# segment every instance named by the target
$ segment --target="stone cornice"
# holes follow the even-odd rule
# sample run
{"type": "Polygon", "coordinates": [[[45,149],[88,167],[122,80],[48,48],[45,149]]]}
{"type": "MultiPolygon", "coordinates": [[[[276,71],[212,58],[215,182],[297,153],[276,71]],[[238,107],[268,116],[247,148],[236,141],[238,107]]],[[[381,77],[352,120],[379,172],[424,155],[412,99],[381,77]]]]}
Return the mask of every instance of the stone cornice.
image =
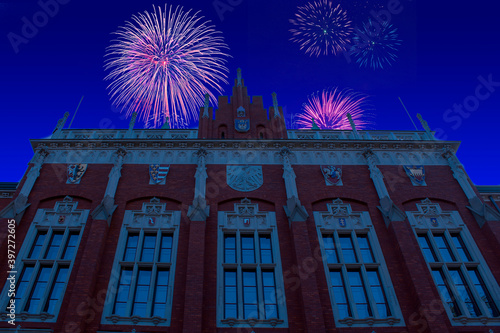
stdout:
{"type": "Polygon", "coordinates": [[[361,151],[368,149],[386,151],[396,150],[407,151],[434,151],[446,149],[456,152],[460,144],[458,141],[432,141],[388,140],[384,141],[378,140],[341,140],[337,139],[333,140],[297,139],[263,140],[235,140],[227,139],[223,140],[203,139],[115,139],[94,140],[63,139],[35,139],[30,140],[33,150],[43,148],[47,150],[58,149],[84,150],[89,149],[117,149],[121,147],[128,149],[197,149],[201,148],[210,149],[236,149],[240,150],[251,149],[264,149],[279,150],[286,147],[292,150],[335,150],[339,151],[346,150],[357,150],[361,151]]]}

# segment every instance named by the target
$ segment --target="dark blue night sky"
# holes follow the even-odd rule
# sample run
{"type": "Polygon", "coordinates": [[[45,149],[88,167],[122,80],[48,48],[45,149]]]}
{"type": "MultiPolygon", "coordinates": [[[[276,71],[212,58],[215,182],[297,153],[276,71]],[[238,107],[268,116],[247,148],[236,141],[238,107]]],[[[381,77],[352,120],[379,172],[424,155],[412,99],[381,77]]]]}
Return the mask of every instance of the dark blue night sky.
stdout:
{"type": "MultiPolygon", "coordinates": [[[[222,32],[229,47],[229,84],[225,86],[225,94],[230,93],[237,68],[241,66],[244,80],[250,95],[263,95],[265,107],[272,106],[271,92],[277,92],[279,105],[290,115],[298,112],[310,93],[330,87],[350,88],[369,95],[374,111],[372,130],[410,130],[415,129],[399,101],[400,96],[421,130],[415,115],[420,112],[440,139],[463,141],[457,155],[476,185],[500,185],[499,127],[500,123],[500,29],[498,23],[498,11],[490,1],[478,0],[471,2],[431,2],[400,0],[399,13],[391,16],[390,23],[397,27],[402,44],[398,51],[398,60],[393,66],[383,70],[360,68],[353,61],[348,62],[343,55],[312,57],[299,50],[298,45],[289,41],[291,25],[288,21],[305,1],[263,0],[175,0],[168,3],[198,10],[222,32]]],[[[71,128],[127,128],[129,122],[110,104],[103,66],[105,50],[113,38],[111,34],[134,14],[152,9],[152,4],[164,6],[164,1],[101,1],[59,0],[57,12],[35,31],[24,31],[29,36],[16,46],[8,39],[14,35],[22,36],[26,20],[32,23],[42,9],[41,3],[56,1],[0,0],[0,110],[2,117],[0,123],[0,181],[19,182],[33,153],[28,140],[48,137],[65,111],[73,113],[82,95],[84,99],[71,128]]],[[[337,0],[348,13],[354,24],[360,26],[375,12],[387,9],[394,0],[367,1],[353,0],[337,0]]],[[[137,123],[135,128],[141,128],[143,124],[137,123]]]]}

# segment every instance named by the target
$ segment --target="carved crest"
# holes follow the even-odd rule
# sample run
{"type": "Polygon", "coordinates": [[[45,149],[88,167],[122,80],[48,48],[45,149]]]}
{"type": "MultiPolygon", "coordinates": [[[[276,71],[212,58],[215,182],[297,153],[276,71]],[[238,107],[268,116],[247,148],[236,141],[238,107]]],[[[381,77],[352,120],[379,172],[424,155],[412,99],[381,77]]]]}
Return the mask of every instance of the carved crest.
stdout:
{"type": "Polygon", "coordinates": [[[342,174],[342,170],[341,167],[332,165],[321,165],[320,167],[322,172],[325,179],[325,182],[327,186],[338,186],[342,185],[342,181],[341,178],[342,174]]]}
{"type": "Polygon", "coordinates": [[[239,132],[247,132],[250,128],[250,120],[248,119],[235,119],[235,129],[239,132]]]}
{"type": "Polygon", "coordinates": [[[233,166],[227,165],[227,173],[226,177],[228,185],[235,190],[243,192],[247,192],[252,191],[257,189],[263,185],[263,181],[262,166],[233,166]]]}
{"type": "Polygon", "coordinates": [[[68,175],[67,184],[79,184],[81,180],[81,179],[85,172],[87,168],[87,164],[70,164],[72,165],[68,165],[68,171],[67,169],[68,175]]]}
{"type": "Polygon", "coordinates": [[[165,179],[169,171],[170,165],[151,164],[149,167],[150,180],[150,184],[163,184],[165,183],[165,179]]]}
{"type": "Polygon", "coordinates": [[[425,179],[425,170],[423,165],[413,165],[407,166],[409,165],[405,165],[404,168],[406,173],[410,178],[411,181],[414,186],[426,186],[425,179]]]}

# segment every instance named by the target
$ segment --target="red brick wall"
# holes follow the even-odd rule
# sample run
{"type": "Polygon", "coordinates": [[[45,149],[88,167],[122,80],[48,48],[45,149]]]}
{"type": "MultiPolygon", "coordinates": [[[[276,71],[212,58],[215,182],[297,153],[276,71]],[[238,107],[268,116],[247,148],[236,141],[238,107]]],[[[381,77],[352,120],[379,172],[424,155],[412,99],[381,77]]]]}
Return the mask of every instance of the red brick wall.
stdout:
{"type": "MultiPolygon", "coordinates": [[[[354,211],[369,211],[403,315],[407,328],[375,328],[375,332],[433,332],[437,331],[464,332],[472,328],[452,328],[446,314],[432,311],[439,296],[408,222],[394,222],[387,228],[378,207],[379,201],[367,166],[343,166],[342,186],[326,186],[319,166],[294,165],[299,198],[311,217],[305,222],[300,222],[293,228],[304,231],[302,236],[291,229],[283,209],[286,202],[282,165],[263,165],[264,186],[248,193],[237,192],[226,185],[226,165],[207,165],[207,200],[210,207],[210,215],[204,228],[194,227],[185,214],[193,199],[196,165],[172,165],[165,185],[149,185],[148,165],[124,165],[115,200],[118,206],[109,227],[102,221],[88,220],[75,261],[57,324],[22,323],[23,328],[38,327],[55,327],[58,332],[94,332],[98,330],[116,330],[129,331],[137,327],[126,325],[101,325],[102,310],[125,210],[142,209],[142,203],[156,197],[167,203],[167,210],[181,210],[182,214],[179,232],[172,312],[172,324],[170,328],[138,327],[138,331],[157,332],[180,332],[191,324],[205,332],[237,332],[237,329],[216,328],[217,266],[217,211],[232,211],[235,203],[246,197],[258,203],[260,211],[275,211],[285,286],[285,291],[289,329],[253,329],[257,332],[299,332],[310,331],[367,332],[366,329],[335,328],[324,268],[319,259],[317,232],[313,218],[313,211],[325,211],[328,203],[337,198],[351,204],[354,211]],[[201,259],[203,263],[202,274],[186,276],[201,259]],[[204,242],[192,242],[193,231],[204,233],[204,242]],[[201,305],[203,310],[201,317],[188,312],[201,305]],[[203,258],[187,258],[189,253],[201,253],[203,258]],[[317,298],[307,299],[305,291],[313,291],[317,298]],[[187,290],[186,281],[192,286],[198,286],[202,290],[187,290]],[[312,330],[307,323],[321,329],[312,330]],[[192,318],[193,323],[185,323],[192,318]]],[[[497,252],[500,230],[491,224],[481,229],[467,208],[468,201],[447,166],[426,166],[426,187],[415,187],[399,166],[380,166],[390,195],[395,204],[403,210],[416,211],[416,203],[427,197],[441,204],[442,210],[457,210],[471,233],[496,279],[500,282],[500,265],[497,252]]],[[[54,203],[69,195],[79,202],[78,209],[93,209],[102,201],[111,165],[90,164],[79,186],[65,184],[65,165],[44,165],[29,199],[30,205],[17,229],[16,238],[18,245],[22,242],[37,209],[54,207],[54,203]]],[[[6,279],[6,244],[0,250],[0,279],[6,279]]],[[[487,329],[477,327],[472,330],[484,333],[487,329]]],[[[0,327],[8,327],[7,323],[0,323],[0,327]]]]}

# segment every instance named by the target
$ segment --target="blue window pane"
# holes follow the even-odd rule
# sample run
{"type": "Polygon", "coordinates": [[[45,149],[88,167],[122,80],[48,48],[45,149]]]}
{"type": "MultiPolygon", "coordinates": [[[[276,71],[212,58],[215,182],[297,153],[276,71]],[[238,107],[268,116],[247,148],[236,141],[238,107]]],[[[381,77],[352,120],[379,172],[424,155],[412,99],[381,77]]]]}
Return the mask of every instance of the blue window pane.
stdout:
{"type": "Polygon", "coordinates": [[[437,260],[435,255],[426,236],[421,234],[418,238],[419,243],[425,258],[428,262],[434,262],[437,260]]]}
{"type": "Polygon", "coordinates": [[[136,252],[137,250],[138,240],[139,236],[138,235],[130,234],[128,237],[125,251],[123,260],[126,261],[135,261],[136,252]]]}
{"type": "Polygon", "coordinates": [[[142,254],[141,255],[141,261],[149,262],[153,262],[154,261],[154,257],[156,242],[156,235],[146,235],[144,238],[142,254]]]}
{"type": "Polygon", "coordinates": [[[384,318],[390,315],[390,311],[386,297],[383,289],[381,284],[379,275],[377,271],[367,271],[368,280],[372,294],[376,304],[375,304],[379,313],[379,317],[384,318]]]}
{"type": "Polygon", "coordinates": [[[470,261],[472,260],[469,253],[466,248],[464,243],[460,235],[456,234],[452,235],[453,243],[459,254],[460,258],[460,260],[465,261],[470,261]]]}
{"type": "Polygon", "coordinates": [[[461,312],[456,303],[454,299],[452,299],[450,295],[451,293],[448,286],[445,282],[441,271],[439,270],[432,270],[432,274],[436,283],[436,285],[445,303],[447,303],[453,316],[456,317],[461,315],[461,312]]]}
{"type": "Polygon", "coordinates": [[[227,263],[236,263],[236,240],[235,236],[231,235],[229,236],[225,236],[224,243],[224,262],[227,263]]]}
{"type": "Polygon", "coordinates": [[[236,275],[236,271],[224,271],[224,286],[225,284],[224,291],[224,318],[237,318],[237,294],[236,275]]]}
{"type": "Polygon", "coordinates": [[[271,263],[273,262],[272,255],[271,243],[271,239],[270,235],[261,235],[260,238],[260,249],[261,263],[271,263]]]}
{"type": "Polygon", "coordinates": [[[68,238],[63,255],[62,254],[62,259],[69,260],[73,259],[74,254],[76,251],[76,246],[78,242],[79,234],[77,233],[71,233],[68,238]]]}
{"type": "Polygon", "coordinates": [[[373,263],[374,261],[373,255],[367,235],[358,235],[357,237],[358,243],[363,261],[363,262],[368,263],[373,263]]]}
{"type": "Polygon", "coordinates": [[[149,292],[151,277],[151,270],[141,269],[138,273],[137,282],[132,313],[134,315],[143,316],[147,316],[147,304],[149,296],[149,292]]]}
{"type": "Polygon", "coordinates": [[[29,258],[36,259],[39,257],[41,249],[44,243],[46,236],[46,231],[39,231],[37,235],[33,244],[33,246],[28,256],[29,258]]]}
{"type": "Polygon", "coordinates": [[[274,318],[278,318],[278,312],[277,305],[271,304],[267,305],[265,305],[265,313],[266,319],[274,318]]]}
{"type": "Polygon", "coordinates": [[[338,263],[338,258],[336,249],[334,243],[333,236],[331,235],[324,235],[323,237],[323,241],[324,247],[327,263],[338,263]]]}
{"type": "Polygon", "coordinates": [[[166,316],[166,304],[160,304],[156,303],[154,307],[153,316],[157,316],[163,318],[166,316]]]}
{"type": "Polygon", "coordinates": [[[244,304],[244,317],[245,319],[252,318],[258,318],[258,309],[257,305],[251,304],[244,304]]]}
{"type": "Polygon", "coordinates": [[[119,284],[117,289],[117,293],[114,306],[113,313],[120,316],[127,316],[126,310],[127,308],[127,303],[129,299],[129,295],[131,282],[132,272],[132,268],[123,268],[121,272],[120,277],[119,284]]]}
{"type": "Polygon", "coordinates": [[[32,313],[36,313],[39,305],[47,287],[48,281],[52,267],[41,267],[35,282],[30,296],[25,306],[25,311],[32,313]]]}
{"type": "Polygon", "coordinates": [[[335,302],[338,310],[340,319],[346,318],[351,316],[351,312],[347,301],[347,297],[345,287],[342,278],[341,271],[330,271],[330,278],[332,285],[332,289],[334,297],[335,302]]]}
{"type": "Polygon", "coordinates": [[[172,244],[172,236],[170,235],[163,235],[162,238],[161,242],[160,255],[160,262],[171,262],[172,244]]]}
{"type": "Polygon", "coordinates": [[[59,232],[57,233],[53,233],[44,257],[46,259],[56,259],[59,249],[60,248],[63,236],[63,233],[59,232]]]}
{"type": "Polygon", "coordinates": [[[245,318],[258,318],[257,304],[258,302],[256,282],[256,271],[243,271],[243,302],[244,314],[245,318]]]}
{"type": "Polygon", "coordinates": [[[474,286],[479,295],[482,300],[486,305],[489,311],[489,313],[492,317],[496,317],[500,316],[498,308],[494,302],[488,290],[485,285],[483,280],[476,269],[469,269],[468,272],[474,286]]]}
{"type": "Polygon", "coordinates": [[[44,310],[48,313],[54,313],[55,308],[62,296],[62,292],[65,286],[66,279],[69,269],[63,267],[58,269],[57,275],[55,280],[46,305],[44,310]]]}
{"type": "MultiPolygon", "coordinates": [[[[14,298],[17,300],[19,300],[23,299],[24,293],[25,293],[34,270],[34,267],[25,265],[25,266],[21,275],[16,289],[16,294],[14,298]]],[[[16,304],[20,304],[20,303],[16,301],[16,304]]]]}
{"type": "Polygon", "coordinates": [[[345,263],[353,263],[357,262],[356,254],[355,254],[353,245],[351,237],[348,235],[342,235],[340,236],[339,237],[340,245],[342,250],[343,258],[345,263]]]}
{"type": "Polygon", "coordinates": [[[460,296],[465,303],[467,308],[469,312],[472,317],[477,317],[481,315],[481,312],[478,307],[475,300],[472,295],[470,289],[461,273],[458,269],[454,269],[449,271],[454,284],[460,296]]]}
{"type": "Polygon", "coordinates": [[[355,305],[358,313],[358,318],[365,318],[372,315],[371,310],[368,303],[365,289],[362,281],[361,276],[359,271],[348,271],[348,276],[349,282],[353,296],[355,305]]]}
{"type": "Polygon", "coordinates": [[[245,263],[255,263],[255,256],[254,237],[252,236],[242,236],[241,239],[242,258],[242,262],[245,263]]]}
{"type": "Polygon", "coordinates": [[[227,304],[226,302],[225,307],[225,318],[237,318],[237,305],[235,304],[227,304]]]}
{"type": "Polygon", "coordinates": [[[436,235],[435,234],[434,239],[444,262],[450,262],[455,261],[455,260],[447,242],[444,236],[445,235],[436,235]]]}

